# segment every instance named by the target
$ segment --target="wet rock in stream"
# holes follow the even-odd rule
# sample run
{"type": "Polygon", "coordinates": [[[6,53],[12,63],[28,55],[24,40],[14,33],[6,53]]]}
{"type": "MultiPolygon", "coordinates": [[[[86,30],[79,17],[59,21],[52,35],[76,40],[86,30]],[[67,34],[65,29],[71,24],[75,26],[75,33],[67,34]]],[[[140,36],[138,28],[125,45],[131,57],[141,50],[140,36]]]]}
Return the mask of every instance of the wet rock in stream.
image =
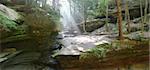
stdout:
{"type": "Polygon", "coordinates": [[[63,49],[59,49],[61,50],[57,52],[59,56],[60,55],[78,55],[83,52],[87,51],[92,48],[96,47],[96,45],[107,43],[111,43],[112,40],[107,37],[107,35],[98,36],[94,36],[93,34],[93,36],[87,35],[77,35],[79,36],[71,37],[67,37],[59,41],[65,46],[61,48],[63,49]]]}

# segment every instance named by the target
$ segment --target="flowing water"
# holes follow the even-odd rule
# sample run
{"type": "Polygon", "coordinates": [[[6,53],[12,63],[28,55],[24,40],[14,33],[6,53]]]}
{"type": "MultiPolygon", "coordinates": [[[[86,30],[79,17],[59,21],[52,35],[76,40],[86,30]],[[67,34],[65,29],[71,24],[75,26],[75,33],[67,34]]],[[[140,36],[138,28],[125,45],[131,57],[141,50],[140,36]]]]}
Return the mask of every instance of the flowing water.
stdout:
{"type": "Polygon", "coordinates": [[[60,8],[60,13],[62,17],[61,20],[63,27],[63,31],[62,32],[76,33],[79,34],[81,33],[79,28],[78,28],[77,24],[74,19],[72,15],[71,16],[70,6],[68,0],[60,0],[61,7],[60,8]]]}
{"type": "Polygon", "coordinates": [[[64,38],[60,40],[61,42],[64,46],[60,51],[59,54],[64,55],[73,55],[80,54],[80,51],[84,51],[91,48],[95,47],[98,42],[100,44],[105,43],[109,43],[110,40],[107,38],[105,37],[107,36],[95,36],[85,35],[81,35],[80,29],[78,28],[77,24],[74,19],[72,15],[71,16],[70,6],[68,0],[60,0],[60,5],[61,3],[60,9],[60,13],[62,16],[61,21],[63,26],[62,33],[62,34],[66,35],[71,34],[78,34],[74,36],[70,36],[62,37],[64,38]]]}

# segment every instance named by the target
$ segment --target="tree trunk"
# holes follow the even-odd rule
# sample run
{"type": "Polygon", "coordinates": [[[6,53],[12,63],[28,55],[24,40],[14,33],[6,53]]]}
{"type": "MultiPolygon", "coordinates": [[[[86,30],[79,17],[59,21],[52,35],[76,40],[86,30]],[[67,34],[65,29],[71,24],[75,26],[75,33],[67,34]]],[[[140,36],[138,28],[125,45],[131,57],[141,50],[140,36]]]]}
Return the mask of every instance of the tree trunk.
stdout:
{"type": "Polygon", "coordinates": [[[125,3],[125,12],[127,24],[128,25],[127,30],[129,34],[131,29],[130,26],[130,17],[128,5],[128,1],[126,0],[125,3]]]}
{"type": "Polygon", "coordinates": [[[144,15],[144,23],[146,23],[147,18],[147,14],[148,4],[148,0],[145,0],[145,4],[144,15]]]}
{"type": "Polygon", "coordinates": [[[84,17],[84,21],[83,28],[84,33],[88,33],[86,31],[86,19],[84,17]]]}
{"type": "Polygon", "coordinates": [[[47,0],[43,0],[43,7],[46,7],[46,4],[47,0]]]}
{"type": "Polygon", "coordinates": [[[122,19],[121,6],[121,0],[116,0],[117,7],[118,15],[118,23],[119,35],[119,39],[122,40],[123,40],[123,36],[122,27],[122,19]]]}
{"type": "Polygon", "coordinates": [[[42,7],[44,8],[44,6],[45,0],[41,0],[42,7]]]}
{"type": "Polygon", "coordinates": [[[107,3],[106,10],[106,31],[109,32],[108,21],[108,5],[107,3]]]}
{"type": "Polygon", "coordinates": [[[28,5],[28,0],[25,0],[25,4],[28,5]]]}
{"type": "Polygon", "coordinates": [[[144,31],[143,24],[143,13],[142,4],[142,0],[140,0],[140,6],[141,18],[141,31],[143,35],[143,29],[144,31]]]}
{"type": "Polygon", "coordinates": [[[84,7],[83,8],[84,20],[83,29],[84,33],[87,33],[86,28],[87,17],[87,13],[86,10],[87,12],[85,4],[83,4],[84,7]]]}

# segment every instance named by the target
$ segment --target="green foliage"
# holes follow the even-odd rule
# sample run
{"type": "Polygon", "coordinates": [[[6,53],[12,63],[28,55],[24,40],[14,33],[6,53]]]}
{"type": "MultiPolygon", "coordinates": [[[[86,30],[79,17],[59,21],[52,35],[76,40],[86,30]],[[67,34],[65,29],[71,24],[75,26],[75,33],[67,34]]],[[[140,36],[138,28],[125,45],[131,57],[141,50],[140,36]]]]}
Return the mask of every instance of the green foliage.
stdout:
{"type": "Polygon", "coordinates": [[[102,48],[95,48],[91,49],[92,50],[88,53],[92,53],[96,56],[100,58],[101,57],[105,57],[107,50],[108,49],[102,48]]]}
{"type": "Polygon", "coordinates": [[[106,13],[106,7],[109,3],[109,0],[99,0],[97,9],[96,10],[95,15],[105,15],[106,13]]]}
{"type": "Polygon", "coordinates": [[[114,40],[111,44],[104,44],[98,45],[94,48],[93,48],[86,52],[81,54],[80,59],[83,60],[81,59],[95,58],[101,59],[105,57],[106,57],[107,53],[111,51],[116,51],[123,48],[131,48],[137,44],[137,42],[136,41],[126,40],[122,41],[118,40],[114,40]]]}
{"type": "Polygon", "coordinates": [[[75,8],[74,9],[73,13],[74,11],[74,15],[79,13],[83,16],[81,17],[80,15],[80,18],[84,18],[82,17],[87,18],[88,18],[88,19],[93,17],[96,7],[97,9],[98,0],[72,0],[74,7],[71,8],[75,8]],[[80,11],[78,13],[75,11],[80,11]]]}
{"type": "Polygon", "coordinates": [[[1,12],[0,13],[0,25],[1,29],[3,29],[7,31],[16,30],[17,28],[17,24],[13,21],[9,19],[1,12]]]}
{"type": "Polygon", "coordinates": [[[102,58],[105,57],[107,53],[110,49],[111,48],[112,48],[111,44],[102,44],[100,45],[99,45],[95,48],[90,49],[90,50],[85,53],[81,54],[80,58],[83,59],[87,58],[95,56],[94,57],[102,58]]]}
{"type": "MultiPolygon", "coordinates": [[[[72,0],[74,7],[71,8],[74,8],[74,16],[76,12],[76,14],[79,14],[75,11],[79,11],[81,15],[87,18],[88,19],[92,19],[96,16],[104,15],[103,16],[106,14],[106,7],[109,3],[109,0],[72,0]]],[[[81,18],[83,18],[82,16],[81,18]]]]}
{"type": "MultiPolygon", "coordinates": [[[[126,23],[128,23],[126,21],[122,21],[122,31],[125,33],[127,33],[126,23]]],[[[111,29],[115,32],[113,33],[118,33],[119,32],[118,29],[119,31],[118,27],[118,23],[116,23],[115,28],[111,29]]]]}
{"type": "Polygon", "coordinates": [[[27,34],[31,37],[36,41],[38,42],[36,43],[40,45],[38,46],[47,46],[50,39],[51,35],[57,31],[56,28],[57,27],[55,22],[50,18],[48,17],[51,17],[40,12],[34,12],[36,13],[28,14],[25,20],[25,24],[26,23],[28,27],[27,32],[27,34]]]}
{"type": "Polygon", "coordinates": [[[16,26],[18,27],[16,31],[15,29],[15,32],[12,33],[13,36],[26,34],[26,31],[25,31],[27,27],[26,25],[19,25],[21,26],[16,26]]]}
{"type": "Polygon", "coordinates": [[[35,13],[39,13],[46,16],[48,19],[49,17],[49,20],[53,22],[54,24],[55,22],[56,29],[59,30],[60,22],[60,15],[59,11],[54,10],[52,7],[53,6],[47,5],[45,5],[45,6],[41,8],[42,7],[36,7],[31,9],[33,9],[35,13]]]}
{"type": "Polygon", "coordinates": [[[60,16],[59,11],[54,11],[56,10],[52,9],[52,7],[48,5],[44,5],[46,6],[42,8],[48,13],[48,15],[54,22],[59,24],[60,22],[59,23],[60,16]]]}
{"type": "MultiPolygon", "coordinates": [[[[48,29],[45,28],[50,28],[49,26],[51,26],[49,22],[49,19],[45,17],[45,16],[38,13],[34,14],[29,14],[26,18],[26,20],[25,20],[27,24],[31,30],[32,31],[36,30],[35,33],[39,33],[38,32],[38,29],[40,32],[45,32],[47,33],[47,31],[48,29]],[[37,14],[37,15],[36,16],[36,14],[37,14]],[[45,29],[42,29],[43,28],[45,29]],[[36,31],[37,31],[37,32],[36,32],[36,31]]],[[[33,33],[35,32],[30,32],[33,33]]],[[[50,29],[49,30],[52,31],[50,29]]],[[[30,30],[29,29],[29,31],[30,31],[30,30]]],[[[37,35],[38,34],[36,34],[36,35],[37,35]]],[[[44,33],[44,34],[45,34],[45,33],[44,33]]]]}

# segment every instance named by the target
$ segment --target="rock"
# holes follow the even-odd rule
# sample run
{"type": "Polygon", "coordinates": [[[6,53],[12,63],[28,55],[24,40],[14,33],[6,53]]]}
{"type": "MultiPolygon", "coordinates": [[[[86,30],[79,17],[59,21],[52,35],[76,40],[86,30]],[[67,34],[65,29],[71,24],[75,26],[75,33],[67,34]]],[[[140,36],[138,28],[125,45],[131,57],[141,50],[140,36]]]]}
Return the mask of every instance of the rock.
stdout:
{"type": "Polygon", "coordinates": [[[85,52],[92,48],[96,47],[98,45],[106,43],[110,43],[111,41],[111,39],[107,38],[107,36],[106,35],[100,36],[94,36],[82,35],[78,35],[80,36],[70,37],[65,38],[61,41],[64,46],[65,47],[61,47],[63,48],[58,52],[58,55],[79,55],[83,52],[85,52]]]}
{"type": "Polygon", "coordinates": [[[2,39],[0,39],[0,44],[3,43],[11,42],[24,40],[30,39],[32,38],[25,34],[21,35],[19,35],[7,37],[2,39]]]}
{"type": "Polygon", "coordinates": [[[59,39],[63,39],[64,38],[63,34],[59,34],[59,36],[58,34],[56,38],[59,39]]]}
{"type": "MultiPolygon", "coordinates": [[[[87,32],[91,32],[103,26],[105,25],[103,24],[106,24],[98,19],[94,19],[96,20],[87,21],[85,25],[86,30],[87,32]]],[[[83,32],[83,26],[84,22],[83,22],[79,25],[78,25],[81,31],[83,32]]]]}
{"type": "Polygon", "coordinates": [[[149,40],[150,39],[150,35],[149,37],[150,32],[143,32],[143,33],[142,35],[141,31],[135,31],[137,32],[133,32],[127,35],[124,36],[127,37],[132,40],[140,40],[138,41],[149,40]]]}
{"type": "Polygon", "coordinates": [[[105,35],[109,34],[116,33],[114,29],[115,27],[116,29],[116,25],[114,24],[108,23],[109,25],[108,24],[109,29],[108,27],[109,31],[110,32],[106,32],[106,25],[105,25],[102,27],[97,29],[92,32],[91,31],[91,35],[105,35]]]}
{"type": "Polygon", "coordinates": [[[12,32],[17,29],[17,24],[13,21],[9,19],[0,11],[0,32],[1,36],[0,34],[0,39],[7,37],[11,35],[11,31],[12,32]]]}
{"type": "Polygon", "coordinates": [[[17,13],[17,12],[10,8],[9,8],[2,4],[0,4],[0,12],[2,12],[8,19],[12,20],[16,20],[22,17],[17,13]]]}
{"type": "MultiPolygon", "coordinates": [[[[109,15],[108,18],[108,23],[112,23],[116,24],[117,22],[117,18],[115,16],[109,15]]],[[[96,17],[95,18],[95,19],[99,19],[103,21],[106,21],[106,16],[98,16],[96,17]]]]}
{"type": "Polygon", "coordinates": [[[6,57],[8,58],[7,61],[6,61],[1,64],[0,65],[2,70],[25,70],[29,69],[30,70],[30,69],[37,70],[34,66],[34,65],[30,63],[38,59],[39,59],[40,54],[36,52],[20,52],[19,54],[19,50],[17,54],[17,52],[14,52],[15,55],[12,54],[8,55],[12,57],[10,58],[6,57]],[[12,55],[14,56],[11,56],[12,55]],[[33,69],[34,68],[36,69],[33,69]]]}
{"type": "MultiPolygon", "coordinates": [[[[130,23],[130,24],[131,31],[129,32],[135,32],[141,30],[142,27],[140,22],[138,23],[130,23]]],[[[149,25],[147,21],[147,23],[142,25],[144,25],[143,29],[144,27],[144,31],[148,31],[149,29],[150,23],[149,25]]],[[[127,26],[126,27],[127,29],[127,26]]]]}

